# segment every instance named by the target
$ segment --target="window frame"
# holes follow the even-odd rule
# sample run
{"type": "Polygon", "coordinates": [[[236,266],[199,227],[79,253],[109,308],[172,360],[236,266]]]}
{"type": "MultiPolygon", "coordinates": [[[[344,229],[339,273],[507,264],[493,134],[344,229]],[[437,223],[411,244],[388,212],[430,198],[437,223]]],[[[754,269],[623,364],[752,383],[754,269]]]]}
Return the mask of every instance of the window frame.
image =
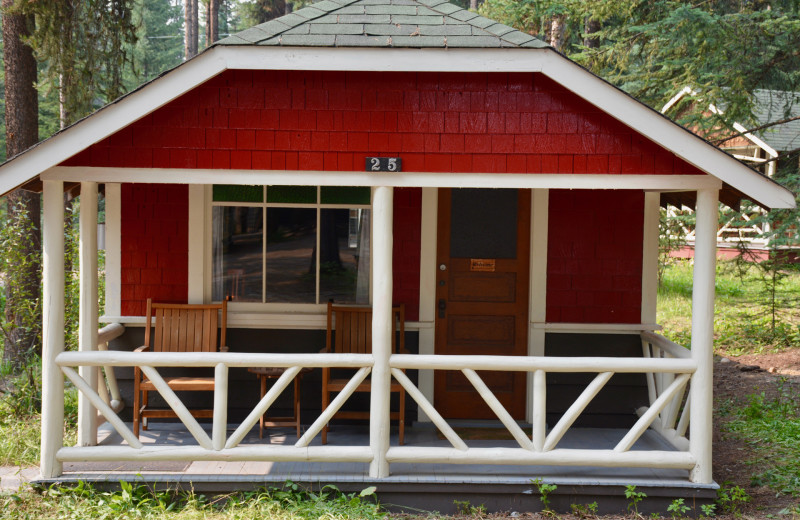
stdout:
{"type": "MultiPolygon", "coordinates": [[[[204,270],[204,302],[217,302],[213,299],[213,213],[215,207],[249,207],[262,208],[262,229],[266,230],[267,208],[303,208],[316,210],[316,247],[315,300],[319,302],[320,294],[320,218],[322,209],[370,209],[369,228],[370,238],[373,237],[374,225],[373,203],[374,195],[374,187],[360,186],[341,186],[349,188],[370,188],[370,204],[343,203],[337,204],[321,203],[322,189],[327,185],[316,185],[316,203],[306,203],[267,202],[267,190],[270,185],[253,185],[262,187],[263,202],[233,202],[213,200],[213,185],[206,185],[204,196],[205,219],[204,270]]],[[[273,312],[326,313],[327,302],[311,303],[265,302],[267,286],[266,256],[267,242],[265,237],[262,247],[262,302],[242,302],[230,301],[228,305],[231,311],[273,312]]],[[[373,293],[372,275],[373,271],[373,259],[370,253],[369,266],[369,305],[372,305],[373,293]]],[[[369,245],[372,247],[372,238],[369,245]]]]}

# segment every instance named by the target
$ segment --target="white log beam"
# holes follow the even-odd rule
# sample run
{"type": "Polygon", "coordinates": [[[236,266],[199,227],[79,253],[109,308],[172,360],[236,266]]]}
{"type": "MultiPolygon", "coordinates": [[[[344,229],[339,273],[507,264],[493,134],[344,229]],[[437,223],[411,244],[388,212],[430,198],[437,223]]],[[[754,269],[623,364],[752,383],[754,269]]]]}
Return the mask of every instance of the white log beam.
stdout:
{"type": "Polygon", "coordinates": [[[713,400],[713,343],[716,255],[716,235],[718,224],[718,190],[701,190],[697,192],[696,215],[696,230],[692,301],[692,329],[691,356],[697,367],[690,389],[691,402],[690,433],[691,453],[697,462],[690,475],[693,482],[705,484],[712,482],[712,422],[713,400]]]}
{"type": "MultiPolygon", "coordinates": [[[[98,341],[98,302],[97,243],[98,187],[96,182],[81,182],[79,230],[79,351],[90,352],[97,349],[98,341]]],[[[87,398],[85,393],[80,393],[78,397],[78,444],[84,446],[92,446],[97,444],[97,411],[87,398]]],[[[82,378],[95,386],[98,379],[98,368],[93,366],[82,366],[79,371],[82,378]]]]}
{"type": "Polygon", "coordinates": [[[225,447],[227,428],[228,394],[228,368],[224,363],[218,363],[215,368],[215,377],[212,434],[212,443],[214,450],[220,451],[225,447]]]}
{"type": "Polygon", "coordinates": [[[213,450],[213,445],[211,440],[206,433],[183,403],[156,370],[152,367],[142,365],[141,370],[154,386],[164,400],[170,407],[181,421],[186,427],[201,447],[207,450],[213,450]]]}
{"type": "Polygon", "coordinates": [[[558,449],[547,452],[530,451],[519,448],[471,448],[466,451],[461,451],[454,448],[400,446],[391,447],[387,455],[388,462],[460,464],[540,465],[619,467],[636,467],[690,469],[696,461],[688,452],[658,451],[633,451],[618,453],[612,450],[558,449]]]}
{"type": "Polygon", "coordinates": [[[411,369],[460,370],[464,369],[506,371],[526,371],[543,370],[547,372],[572,373],[598,373],[602,372],[635,373],[653,372],[660,373],[692,373],[695,369],[694,361],[690,359],[657,359],[598,357],[538,357],[516,356],[483,356],[461,355],[434,356],[401,354],[391,356],[391,366],[395,368],[411,369]]]}
{"type": "Polygon", "coordinates": [[[299,439],[295,445],[298,448],[306,448],[317,434],[321,431],[324,425],[330,421],[335,414],[352,394],[355,390],[364,380],[370,372],[370,367],[362,367],[350,380],[329,405],[306,431],[304,435],[299,439]]]}
{"type": "Polygon", "coordinates": [[[142,447],[142,443],[139,440],[110,406],[102,402],[99,395],[95,393],[94,389],[73,369],[68,367],[62,367],[64,373],[87,399],[91,401],[98,410],[108,421],[130,446],[137,449],[142,447]]]}
{"type": "Polygon", "coordinates": [[[523,449],[533,450],[535,446],[496,397],[474,370],[464,369],[462,372],[486,403],[523,449]]]}
{"type": "Polygon", "coordinates": [[[615,452],[628,452],[650,425],[675,396],[680,389],[684,387],[690,378],[690,374],[682,374],[671,383],[651,406],[646,411],[617,445],[614,449],[615,452]]]}
{"type": "MultiPolygon", "coordinates": [[[[323,172],[319,171],[251,170],[231,169],[225,171],[225,182],[229,184],[250,185],[264,184],[275,185],[409,187],[560,189],[626,189],[656,191],[684,191],[721,188],[722,182],[715,177],[707,175],[573,174],[544,173],[530,174],[425,172],[375,173],[356,171],[323,172]]],[[[56,166],[41,174],[42,179],[55,180],[106,182],[138,182],[156,184],[213,184],[219,182],[219,170],[207,169],[73,167],[56,166]]]]}
{"type": "Polygon", "coordinates": [[[390,439],[390,397],[391,377],[390,366],[394,329],[392,302],[393,283],[392,277],[393,207],[393,187],[380,186],[373,189],[373,274],[372,281],[373,301],[372,324],[372,353],[374,361],[371,380],[370,413],[370,443],[373,453],[373,459],[370,465],[370,476],[374,478],[383,478],[389,476],[389,467],[386,457],[390,439]]]}
{"type": "Polygon", "coordinates": [[[645,192],[644,197],[644,217],[642,242],[643,246],[642,268],[641,323],[655,323],[657,319],[658,267],[660,208],[660,192],[645,192]]]}
{"type": "Polygon", "coordinates": [[[228,440],[225,446],[226,449],[234,448],[240,443],[255,424],[265,413],[288,385],[297,375],[300,371],[302,367],[291,367],[282,374],[253,410],[234,432],[228,440]]]}
{"type": "Polygon", "coordinates": [[[58,460],[62,462],[127,461],[173,461],[177,460],[194,461],[259,461],[282,462],[298,461],[317,462],[369,462],[372,457],[369,447],[331,446],[311,446],[302,448],[294,446],[274,445],[249,445],[218,451],[205,449],[198,446],[146,446],[140,449],[122,446],[104,446],[63,448],[57,452],[58,460]]]}
{"type": "Polygon", "coordinates": [[[542,370],[536,370],[533,374],[533,383],[532,422],[532,439],[535,450],[541,452],[544,448],[544,444],[546,437],[546,373],[542,370]]]}
{"type": "Polygon", "coordinates": [[[100,365],[117,366],[189,367],[213,367],[220,363],[224,363],[229,367],[246,367],[257,366],[289,368],[295,366],[320,368],[322,367],[353,368],[372,367],[372,356],[368,354],[280,354],[225,352],[187,353],[109,351],[88,353],[74,352],[62,352],[55,362],[60,366],[100,365]]]}
{"type": "Polygon", "coordinates": [[[57,458],[57,451],[63,447],[64,403],[64,380],[62,372],[56,363],[56,357],[64,351],[64,280],[63,181],[44,181],[43,192],[43,343],[42,364],[42,425],[40,469],[42,478],[55,478],[61,475],[62,467],[57,458]]]}
{"type": "MultiPolygon", "coordinates": [[[[103,371],[105,375],[105,384],[107,384],[111,395],[110,406],[117,413],[124,408],[124,402],[121,395],[115,373],[114,368],[109,366],[104,366],[103,371]]],[[[98,351],[108,351],[108,342],[120,336],[124,333],[125,327],[119,324],[111,324],[98,331],[98,351]]],[[[98,376],[99,384],[103,384],[102,377],[98,376]]]]}
{"type": "Polygon", "coordinates": [[[610,379],[613,375],[613,372],[604,372],[597,375],[562,416],[558,422],[553,428],[544,445],[544,451],[550,451],[554,449],[563,436],[583,411],[610,379]]]}
{"type": "Polygon", "coordinates": [[[442,433],[452,445],[453,447],[463,451],[468,449],[466,444],[435,409],[424,395],[402,371],[392,368],[392,374],[406,391],[419,406],[429,419],[442,433]]]}
{"type": "Polygon", "coordinates": [[[117,316],[121,314],[121,195],[121,185],[117,183],[105,183],[105,263],[105,316],[117,316]]]}

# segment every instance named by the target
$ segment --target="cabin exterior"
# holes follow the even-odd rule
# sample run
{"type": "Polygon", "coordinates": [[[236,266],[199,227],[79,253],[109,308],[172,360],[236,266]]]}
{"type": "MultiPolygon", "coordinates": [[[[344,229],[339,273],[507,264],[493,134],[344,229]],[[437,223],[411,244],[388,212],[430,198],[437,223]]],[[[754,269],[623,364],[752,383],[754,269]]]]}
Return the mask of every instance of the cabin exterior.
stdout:
{"type": "MultiPolygon", "coordinates": [[[[719,199],[733,204],[742,195],[774,209],[794,206],[792,194],[573,63],[534,38],[439,0],[327,0],[229,38],[0,167],[0,187],[44,190],[44,314],[42,480],[70,478],[63,465],[89,461],[292,461],[366,464],[361,478],[389,482],[395,469],[440,464],[567,468],[581,466],[679,471],[686,484],[711,488],[712,346],[716,232],[719,199]],[[673,201],[693,201],[697,218],[691,345],[677,346],[656,333],[657,264],[659,206],[673,201]],[[180,444],[144,443],[129,429],[132,376],[135,365],[159,372],[202,366],[216,374],[211,432],[185,413],[195,396],[162,395],[192,436],[180,444]],[[197,354],[133,353],[142,343],[146,300],[207,304],[228,297],[228,352],[197,354]],[[371,376],[370,397],[353,405],[371,412],[360,441],[320,444],[315,439],[330,416],[320,412],[318,371],[322,367],[357,368],[371,376]],[[301,383],[305,434],[288,444],[242,442],[290,379],[284,376],[262,402],[249,367],[314,368],[301,383]],[[63,352],[63,192],[79,187],[81,199],[81,281],[80,352],[63,352]],[[372,305],[372,354],[324,354],[327,301],[372,305]],[[440,431],[443,442],[397,444],[390,423],[389,385],[394,377],[407,390],[407,418],[440,431]],[[79,445],[64,446],[62,428],[65,375],[80,391],[79,445]],[[507,428],[512,441],[465,442],[451,423],[492,419],[507,428]],[[101,318],[97,307],[97,193],[105,198],[106,305],[101,318]],[[576,428],[606,428],[618,433],[609,446],[561,442],[576,428]],[[407,354],[391,354],[392,306],[405,306],[407,354]],[[119,445],[98,441],[98,413],[120,439],[119,445]],[[636,443],[646,434],[665,440],[664,448],[644,448],[636,443]],[[103,399],[107,384],[97,384],[103,366],[112,398],[103,399]]],[[[288,391],[274,407],[290,408],[288,391]]]]}

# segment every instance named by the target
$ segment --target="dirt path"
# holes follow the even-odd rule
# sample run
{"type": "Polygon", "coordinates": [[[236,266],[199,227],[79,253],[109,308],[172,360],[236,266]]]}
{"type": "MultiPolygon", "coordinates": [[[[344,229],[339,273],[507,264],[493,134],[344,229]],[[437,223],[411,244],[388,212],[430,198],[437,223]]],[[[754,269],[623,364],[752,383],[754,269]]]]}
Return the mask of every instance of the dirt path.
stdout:
{"type": "MultiPolygon", "coordinates": [[[[776,354],[755,354],[720,360],[715,364],[715,410],[728,401],[735,406],[748,404],[750,395],[764,393],[767,398],[776,397],[778,390],[778,386],[782,379],[791,387],[794,395],[800,394],[800,350],[796,349],[776,354]]],[[[752,501],[744,507],[745,518],[765,518],[769,515],[775,515],[787,506],[800,503],[800,499],[786,496],[777,496],[775,491],[765,486],[751,486],[751,476],[766,469],[765,465],[752,462],[758,460],[758,455],[745,441],[733,439],[731,435],[723,432],[726,418],[715,414],[714,435],[714,479],[720,484],[730,482],[743,488],[751,495],[752,501]]]]}

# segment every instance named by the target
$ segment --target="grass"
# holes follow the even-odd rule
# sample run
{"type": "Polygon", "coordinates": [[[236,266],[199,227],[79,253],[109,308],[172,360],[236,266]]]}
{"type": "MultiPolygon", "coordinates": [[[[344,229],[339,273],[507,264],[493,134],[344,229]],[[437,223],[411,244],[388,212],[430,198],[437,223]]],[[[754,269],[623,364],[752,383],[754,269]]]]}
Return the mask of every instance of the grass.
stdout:
{"type": "Polygon", "coordinates": [[[800,391],[793,389],[782,378],[778,383],[778,391],[774,397],[767,398],[765,393],[751,395],[746,406],[728,402],[719,407],[719,415],[729,419],[723,428],[737,438],[745,441],[758,456],[752,463],[769,468],[755,473],[751,478],[751,483],[756,486],[768,486],[780,494],[800,497],[800,391]]]}
{"type": "MultiPolygon", "coordinates": [[[[760,353],[800,347],[800,270],[780,271],[780,279],[775,288],[775,312],[773,321],[772,294],[763,272],[752,264],[740,265],[733,261],[720,261],[717,266],[715,320],[715,350],[721,354],[735,356],[750,353],[760,353]]],[[[675,261],[666,268],[659,290],[658,321],[664,327],[663,334],[671,340],[688,347],[691,342],[691,313],[692,267],[689,261],[675,261]]]]}
{"type": "Polygon", "coordinates": [[[74,488],[51,488],[40,494],[32,491],[0,495],[0,520],[13,519],[43,519],[82,520],[86,518],[111,519],[123,518],[181,520],[205,519],[216,520],[266,518],[273,520],[348,520],[352,519],[379,520],[387,516],[372,499],[375,489],[370,487],[360,493],[344,494],[331,487],[327,487],[318,492],[302,490],[296,485],[289,483],[281,490],[276,489],[226,495],[212,499],[192,492],[154,491],[143,485],[133,485],[122,481],[119,489],[113,492],[96,490],[83,483],[74,488]]]}
{"type": "MultiPolygon", "coordinates": [[[[39,406],[30,401],[36,401],[40,398],[36,389],[32,389],[30,395],[20,396],[7,395],[0,400],[0,466],[38,466],[40,458],[41,416],[36,410],[39,406]]],[[[70,386],[65,390],[65,445],[74,445],[77,439],[77,392],[75,388],[70,386]]],[[[18,386],[17,392],[26,392],[25,388],[18,386]]]]}

